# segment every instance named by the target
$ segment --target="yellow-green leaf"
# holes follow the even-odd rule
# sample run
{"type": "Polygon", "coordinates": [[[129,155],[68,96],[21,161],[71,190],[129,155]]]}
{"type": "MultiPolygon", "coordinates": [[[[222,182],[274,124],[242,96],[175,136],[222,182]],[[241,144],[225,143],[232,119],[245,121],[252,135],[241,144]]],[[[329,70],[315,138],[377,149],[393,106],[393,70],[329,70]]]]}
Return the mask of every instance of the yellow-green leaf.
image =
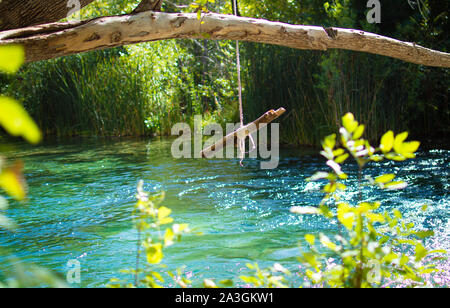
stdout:
{"type": "Polygon", "coordinates": [[[394,142],[394,135],[393,131],[389,131],[383,135],[381,139],[380,149],[381,149],[383,153],[385,153],[389,152],[393,148],[394,142]]]}
{"type": "Polygon", "coordinates": [[[162,248],[162,244],[161,243],[157,243],[157,244],[148,245],[148,246],[146,249],[146,255],[148,263],[153,264],[157,264],[161,262],[163,258],[162,248]]]}
{"type": "Polygon", "coordinates": [[[37,126],[22,106],[14,100],[10,98],[6,97],[0,97],[0,124],[4,127],[7,132],[13,136],[21,136],[31,143],[34,144],[38,143],[41,139],[41,133],[37,126]]]}
{"type": "Polygon", "coordinates": [[[173,229],[167,228],[164,237],[164,245],[167,246],[173,245],[174,243],[173,238],[174,240],[174,234],[172,230],[173,229]]]}
{"type": "Polygon", "coordinates": [[[326,137],[325,138],[322,143],[323,149],[325,150],[329,149],[333,149],[336,143],[336,134],[333,134],[326,137]]]}
{"type": "Polygon", "coordinates": [[[322,245],[333,251],[338,251],[338,246],[329,239],[326,235],[322,234],[320,236],[320,241],[322,245]]]}
{"type": "Polygon", "coordinates": [[[166,218],[159,219],[158,222],[159,225],[169,224],[173,222],[174,221],[172,217],[164,217],[166,218]]]}
{"type": "Polygon", "coordinates": [[[23,47],[18,45],[7,45],[0,47],[0,71],[3,71],[7,73],[16,73],[20,67],[24,63],[25,57],[25,53],[23,47]]]}
{"type": "Polygon", "coordinates": [[[348,230],[352,230],[355,220],[355,214],[349,206],[348,204],[342,203],[338,205],[337,215],[338,219],[342,225],[344,225],[348,230]]]}
{"type": "Polygon", "coordinates": [[[395,135],[394,144],[394,151],[397,153],[402,154],[403,152],[403,145],[404,139],[405,141],[408,136],[408,132],[405,132],[401,133],[396,136],[395,135]]]}
{"type": "Polygon", "coordinates": [[[358,122],[354,120],[354,115],[351,113],[347,113],[346,115],[342,117],[342,122],[344,127],[349,133],[353,133],[356,129],[358,126],[358,122]]]}
{"type": "Polygon", "coordinates": [[[18,161],[14,166],[4,169],[0,174],[0,187],[4,189],[6,193],[15,199],[20,201],[24,199],[26,195],[26,185],[22,173],[23,165],[18,161]]]}
{"type": "Polygon", "coordinates": [[[346,153],[342,155],[341,155],[336,158],[335,159],[334,161],[339,164],[343,163],[349,156],[349,155],[350,154],[346,153]]]}
{"type": "Polygon", "coordinates": [[[311,245],[314,245],[315,241],[315,236],[310,234],[306,234],[305,236],[305,240],[311,245]]]}
{"type": "Polygon", "coordinates": [[[372,213],[368,212],[370,213],[366,213],[366,217],[372,222],[381,222],[381,223],[385,221],[385,220],[384,216],[380,214],[372,213]]]}
{"type": "Polygon", "coordinates": [[[429,254],[428,253],[428,252],[424,246],[420,243],[419,242],[416,246],[415,251],[415,260],[416,262],[420,261],[429,254]]]}
{"type": "Polygon", "coordinates": [[[363,135],[365,127],[364,125],[359,125],[356,129],[353,134],[353,138],[355,139],[358,139],[363,135]]]}
{"type": "Polygon", "coordinates": [[[161,220],[167,217],[171,214],[172,210],[166,207],[163,206],[158,209],[158,220],[161,220]]]}
{"type": "Polygon", "coordinates": [[[407,142],[403,143],[402,148],[402,152],[405,153],[413,153],[417,151],[420,145],[420,142],[416,141],[410,141],[412,142],[407,142]]]}
{"type": "Polygon", "coordinates": [[[386,174],[379,176],[376,179],[375,177],[375,182],[384,184],[392,181],[395,177],[395,175],[393,174],[386,174]]]}

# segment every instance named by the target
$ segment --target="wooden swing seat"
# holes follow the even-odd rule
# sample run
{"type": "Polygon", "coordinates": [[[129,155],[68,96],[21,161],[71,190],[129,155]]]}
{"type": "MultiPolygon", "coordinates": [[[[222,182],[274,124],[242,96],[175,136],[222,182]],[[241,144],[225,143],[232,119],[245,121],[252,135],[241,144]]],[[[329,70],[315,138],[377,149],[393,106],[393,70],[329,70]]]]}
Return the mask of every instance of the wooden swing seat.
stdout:
{"type": "Polygon", "coordinates": [[[202,158],[207,158],[207,155],[213,152],[213,151],[217,151],[225,147],[229,144],[237,144],[238,138],[245,138],[262,127],[263,124],[268,124],[270,123],[282,115],[286,110],[282,107],[274,111],[273,109],[268,111],[256,120],[250,123],[227,135],[217,142],[211,146],[204,149],[200,152],[202,158]]]}

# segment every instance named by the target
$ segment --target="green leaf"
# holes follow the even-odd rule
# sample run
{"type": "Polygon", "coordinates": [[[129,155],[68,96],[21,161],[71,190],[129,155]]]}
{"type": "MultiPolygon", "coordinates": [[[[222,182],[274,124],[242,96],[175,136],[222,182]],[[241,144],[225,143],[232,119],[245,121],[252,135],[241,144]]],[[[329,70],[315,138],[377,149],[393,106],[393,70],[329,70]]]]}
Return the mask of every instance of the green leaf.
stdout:
{"type": "Polygon", "coordinates": [[[172,210],[166,207],[163,206],[158,209],[158,220],[161,220],[167,217],[171,214],[172,210]]]}
{"type": "Polygon", "coordinates": [[[164,237],[164,245],[167,246],[165,247],[170,246],[174,244],[173,238],[174,240],[174,234],[172,230],[173,229],[167,228],[164,237]]]}
{"type": "Polygon", "coordinates": [[[359,125],[355,131],[354,130],[353,137],[355,139],[359,139],[362,135],[364,132],[365,126],[363,125],[359,125]]]}
{"type": "Polygon", "coordinates": [[[220,285],[221,284],[226,287],[232,287],[234,284],[232,280],[231,279],[228,279],[220,281],[220,285]]]}
{"type": "Polygon", "coordinates": [[[336,134],[333,134],[326,137],[325,138],[322,143],[322,144],[324,150],[329,149],[333,149],[335,147],[336,141],[336,134]]]}
{"type": "Polygon", "coordinates": [[[395,175],[393,174],[386,174],[379,176],[376,179],[375,177],[375,182],[384,184],[392,181],[395,177],[395,175]]]}
{"type": "Polygon", "coordinates": [[[420,142],[416,141],[412,141],[410,142],[406,142],[402,144],[401,150],[404,155],[407,154],[412,154],[416,152],[420,146],[420,142]]]}
{"type": "Polygon", "coordinates": [[[394,142],[394,135],[393,131],[389,131],[383,135],[381,139],[380,149],[381,149],[383,153],[385,153],[389,152],[393,148],[394,142]]]}
{"type": "Polygon", "coordinates": [[[7,132],[13,136],[21,136],[26,139],[29,143],[35,144],[41,141],[42,136],[40,131],[35,123],[28,114],[22,106],[14,100],[10,98],[6,97],[0,97],[0,124],[4,127],[7,132]]]}
{"type": "Polygon", "coordinates": [[[306,234],[305,236],[305,240],[311,245],[314,245],[315,241],[315,236],[310,234],[306,234]]]}
{"type": "Polygon", "coordinates": [[[335,183],[329,183],[324,186],[323,191],[328,194],[330,194],[336,191],[337,187],[337,184],[335,183]]]}
{"type": "Polygon", "coordinates": [[[338,219],[341,224],[345,226],[348,230],[352,230],[355,220],[356,219],[355,214],[352,210],[352,209],[349,205],[345,203],[342,203],[338,205],[337,214],[338,219]]]}
{"type": "Polygon", "coordinates": [[[342,155],[341,155],[336,158],[335,159],[334,161],[339,164],[343,163],[349,156],[349,154],[347,153],[342,155]]]}
{"type": "Polygon", "coordinates": [[[428,252],[424,246],[420,243],[419,242],[416,246],[415,251],[415,258],[416,262],[418,262],[422,260],[422,259],[428,255],[428,252]]]}
{"type": "Polygon", "coordinates": [[[412,233],[417,236],[418,236],[418,237],[423,239],[429,237],[434,236],[435,232],[430,230],[428,231],[417,231],[412,233]]]}
{"type": "Polygon", "coordinates": [[[339,250],[338,246],[329,239],[326,235],[322,234],[320,234],[320,241],[322,245],[335,252],[339,250]]]}
{"type": "Polygon", "coordinates": [[[403,154],[403,145],[404,139],[405,141],[408,136],[408,132],[405,132],[401,133],[396,136],[395,135],[394,144],[394,151],[399,154],[403,154]]]}
{"type": "Polygon", "coordinates": [[[7,73],[16,73],[21,66],[24,62],[25,58],[25,53],[23,47],[18,45],[8,45],[4,46],[0,46],[0,71],[3,71],[7,73]]]}
{"type": "Polygon", "coordinates": [[[156,243],[158,244],[152,244],[147,246],[149,247],[146,247],[146,252],[147,262],[151,264],[157,264],[161,262],[163,258],[162,248],[162,244],[160,243],[156,243]]]}
{"type": "Polygon", "coordinates": [[[344,127],[349,133],[353,133],[356,129],[358,126],[358,122],[354,120],[354,115],[351,113],[347,113],[346,115],[342,117],[342,122],[344,127]]]}
{"type": "Polygon", "coordinates": [[[14,166],[4,169],[0,174],[0,187],[4,189],[7,194],[17,200],[20,201],[24,199],[26,195],[26,185],[22,175],[23,163],[17,162],[14,166]]]}
{"type": "Polygon", "coordinates": [[[375,222],[379,222],[381,223],[385,221],[385,220],[384,216],[380,214],[372,213],[368,212],[370,213],[366,213],[366,217],[373,223],[375,222]]]}

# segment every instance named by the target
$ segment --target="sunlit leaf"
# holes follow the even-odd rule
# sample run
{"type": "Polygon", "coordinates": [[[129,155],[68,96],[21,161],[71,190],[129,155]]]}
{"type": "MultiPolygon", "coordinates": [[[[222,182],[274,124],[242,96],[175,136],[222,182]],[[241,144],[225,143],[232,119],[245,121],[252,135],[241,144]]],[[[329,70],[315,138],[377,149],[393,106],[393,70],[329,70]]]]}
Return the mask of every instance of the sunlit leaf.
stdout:
{"type": "Polygon", "coordinates": [[[4,189],[6,193],[15,199],[20,201],[24,199],[26,195],[26,185],[22,173],[23,165],[21,162],[17,162],[11,167],[5,168],[0,174],[0,187],[4,189]]]}
{"type": "Polygon", "coordinates": [[[393,174],[386,174],[379,176],[376,179],[375,177],[375,182],[384,184],[392,181],[395,177],[395,175],[393,174]]]}
{"type": "Polygon", "coordinates": [[[325,150],[328,149],[333,149],[336,143],[336,134],[332,134],[324,138],[322,145],[325,150]]]}
{"type": "Polygon", "coordinates": [[[349,156],[349,154],[347,153],[342,155],[341,155],[336,158],[335,159],[334,161],[338,164],[340,164],[344,162],[349,156]]]}
{"type": "Polygon", "coordinates": [[[402,144],[402,149],[403,153],[413,153],[417,151],[420,146],[420,142],[416,141],[412,141],[410,142],[406,142],[402,144]]]}
{"type": "Polygon", "coordinates": [[[311,245],[314,245],[315,241],[315,236],[310,234],[306,234],[305,236],[305,240],[311,245]]]}
{"type": "Polygon", "coordinates": [[[394,135],[393,131],[389,131],[383,135],[381,139],[380,149],[381,149],[383,153],[385,153],[390,152],[394,145],[394,135]]]}
{"type": "Polygon", "coordinates": [[[417,231],[412,233],[417,236],[418,236],[418,237],[423,239],[429,237],[434,236],[434,231],[430,230],[428,231],[417,231]]]}
{"type": "Polygon", "coordinates": [[[342,122],[344,127],[349,133],[353,133],[356,129],[358,126],[358,122],[354,120],[354,117],[352,113],[347,113],[346,115],[342,117],[342,122]]]}
{"type": "Polygon", "coordinates": [[[6,97],[0,97],[0,124],[4,127],[7,132],[13,136],[21,136],[31,143],[34,144],[38,143],[41,139],[41,133],[37,126],[22,106],[14,100],[10,98],[6,97]]]}
{"type": "Polygon", "coordinates": [[[358,139],[363,135],[365,127],[364,125],[359,125],[353,133],[353,137],[354,139],[358,139]]]}
{"type": "Polygon", "coordinates": [[[352,230],[355,220],[356,220],[355,213],[353,213],[351,208],[350,208],[348,204],[344,203],[340,203],[338,207],[337,214],[338,219],[341,224],[345,226],[348,230],[352,230]]]}
{"type": "Polygon", "coordinates": [[[25,57],[25,53],[23,47],[18,45],[7,45],[5,46],[0,46],[0,71],[8,73],[16,73],[20,67],[24,63],[25,57]]]}
{"type": "Polygon", "coordinates": [[[335,183],[329,183],[324,186],[323,191],[328,194],[330,194],[336,191],[337,187],[337,184],[335,183]]]}
{"type": "Polygon", "coordinates": [[[422,259],[428,255],[428,251],[426,249],[422,244],[418,243],[416,246],[415,251],[415,258],[416,262],[421,261],[422,259]]]}
{"type": "Polygon", "coordinates": [[[146,248],[146,252],[147,262],[151,264],[156,264],[160,263],[163,258],[162,248],[162,244],[160,243],[155,243],[157,244],[152,244],[147,246],[146,248]]]}
{"type": "Polygon", "coordinates": [[[379,222],[381,223],[385,221],[385,219],[383,215],[374,213],[367,213],[366,216],[372,223],[379,222]]]}
{"type": "Polygon", "coordinates": [[[333,251],[338,251],[338,246],[329,239],[326,235],[322,234],[320,236],[320,241],[322,245],[333,251]]]}
{"type": "Polygon", "coordinates": [[[165,247],[170,246],[174,244],[173,238],[174,240],[174,232],[171,230],[173,229],[167,228],[164,237],[164,245],[167,246],[165,247]]]}
{"type": "Polygon", "coordinates": [[[166,207],[163,206],[158,209],[158,220],[161,220],[165,218],[171,214],[172,210],[166,207]]]}
{"type": "Polygon", "coordinates": [[[408,132],[404,132],[395,136],[394,143],[394,151],[397,153],[402,154],[403,152],[403,145],[404,139],[405,141],[408,136],[408,132]]]}

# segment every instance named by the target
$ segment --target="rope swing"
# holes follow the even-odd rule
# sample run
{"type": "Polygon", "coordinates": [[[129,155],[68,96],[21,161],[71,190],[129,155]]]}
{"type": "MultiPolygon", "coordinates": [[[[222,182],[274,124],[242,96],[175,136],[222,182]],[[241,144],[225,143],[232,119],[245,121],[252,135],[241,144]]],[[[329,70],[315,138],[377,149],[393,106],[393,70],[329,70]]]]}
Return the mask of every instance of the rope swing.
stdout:
{"type": "MultiPolygon", "coordinates": [[[[256,149],[256,146],[253,138],[251,134],[261,128],[263,124],[268,124],[280,116],[286,111],[284,108],[280,108],[276,111],[272,109],[256,120],[244,126],[244,118],[242,98],[242,92],[241,71],[239,41],[236,39],[236,60],[238,84],[239,111],[240,117],[240,128],[226,136],[211,146],[202,150],[201,155],[202,159],[208,157],[208,154],[221,149],[230,144],[238,143],[240,154],[240,165],[243,166],[243,161],[246,154],[250,153],[256,149]],[[248,135],[251,144],[251,148],[248,153],[245,150],[245,142],[248,135]]],[[[237,1],[233,0],[234,8],[234,15],[238,17],[237,6],[237,1]]]]}

